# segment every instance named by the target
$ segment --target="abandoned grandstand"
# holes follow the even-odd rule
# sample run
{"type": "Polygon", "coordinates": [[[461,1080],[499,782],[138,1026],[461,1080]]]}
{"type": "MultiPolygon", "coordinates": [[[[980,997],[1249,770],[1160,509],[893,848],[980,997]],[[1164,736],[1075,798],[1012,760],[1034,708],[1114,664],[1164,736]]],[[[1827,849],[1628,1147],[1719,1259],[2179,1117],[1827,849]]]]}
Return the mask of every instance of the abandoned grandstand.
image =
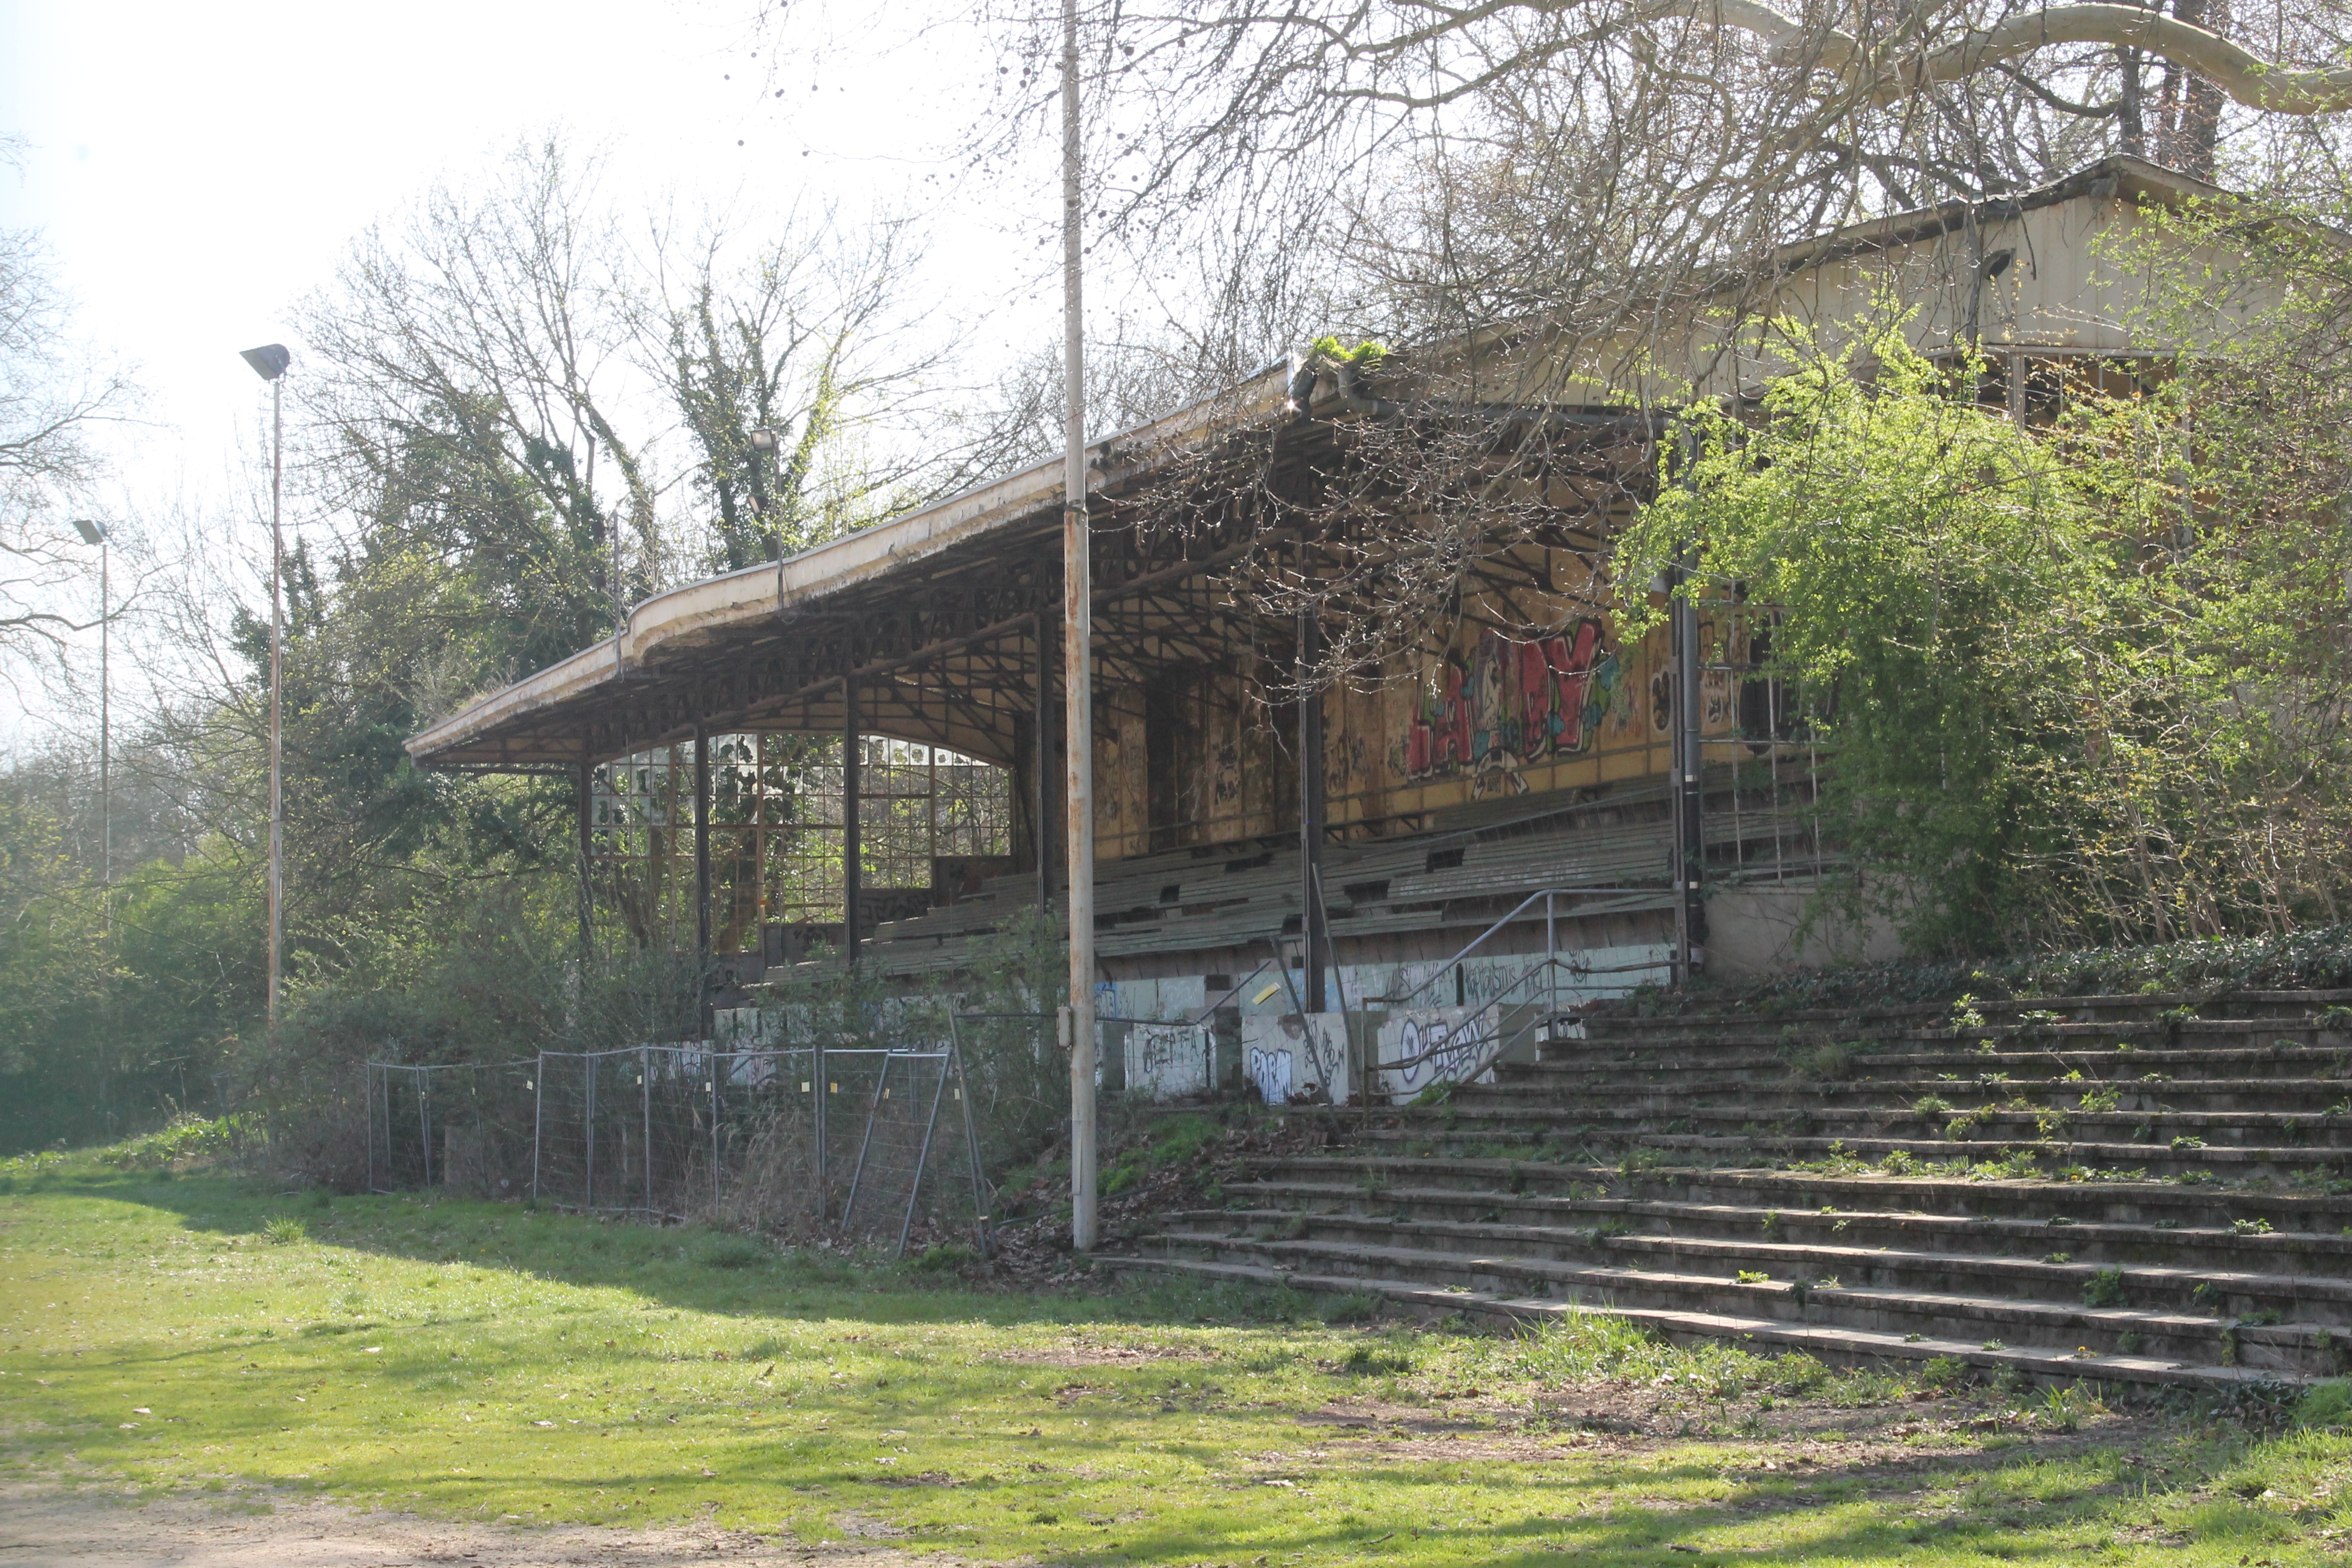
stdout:
{"type": "MultiPolygon", "coordinates": [[[[1492,427],[1570,429],[1516,486],[1521,521],[1470,568],[1464,589],[1373,673],[1300,700],[1290,679],[1318,627],[1269,618],[1231,590],[1234,562],[1273,545],[1303,578],[1326,568],[1304,514],[1353,464],[1365,425],[1400,416],[1343,365],[1280,363],[1220,395],[1093,447],[1096,917],[1108,1085],[1181,1094],[1252,1078],[1273,1100],[1415,1091],[1464,1064],[1420,1045],[1480,1013],[1529,1047],[1540,1016],[1692,967],[1748,971],[1874,940],[1865,930],[1794,942],[1800,910],[1833,856],[1807,814],[1822,758],[1759,664],[1769,617],[1724,598],[1638,640],[1618,635],[1604,579],[1611,519],[1654,473],[1666,421],[1640,385],[1579,393],[1523,342],[1496,350],[1493,384],[1550,389],[1478,408],[1492,427]],[[1255,467],[1248,486],[1217,479],[1214,455],[1239,447],[1255,467]]],[[[1057,901],[1060,468],[1048,464],[785,559],[673,589],[634,606],[615,637],[478,701],[410,741],[419,764],[448,770],[562,772],[576,781],[583,860],[600,907],[641,942],[698,941],[737,989],[822,950],[906,982],[952,977],[972,939],[1057,901]]],[[[2098,242],[2204,186],[2123,158],[2016,198],[1922,211],[1828,234],[1688,304],[1679,341],[1652,351],[1706,396],[1752,396],[1770,366],[1745,345],[1741,322],[1789,315],[1829,327],[1897,297],[1929,351],[1974,344],[1986,357],[1985,396],[2033,418],[2071,364],[2111,373],[2151,353],[2127,328],[2135,290],[2098,242]]],[[[1408,398],[1412,358],[1397,355],[1380,379],[1408,398]]]]}
{"type": "MultiPolygon", "coordinates": [[[[1612,1005],[1605,999],[1689,967],[1748,972],[1799,961],[1798,913],[1837,858],[1810,815],[1826,758],[1760,667],[1770,614],[1726,592],[1640,640],[1620,636],[1604,586],[1612,520],[1640,499],[1670,423],[1636,396],[1561,395],[1539,339],[1496,345],[1482,387],[1551,389],[1465,408],[1414,398],[1412,356],[1370,376],[1324,353],[1094,447],[1095,829],[1099,1081],[1156,1099],[1248,1089],[1341,1146],[1255,1154],[1221,1176],[1217,1207],[1150,1213],[1111,1239],[1110,1267],[1370,1296],[1418,1310],[1534,1321],[1607,1311],[1663,1332],[2018,1376],[2231,1391],[2341,1375],[2352,1321],[2351,991],[2037,997],[1746,1016],[1612,1005]],[[1326,627],[1273,614],[1241,578],[1255,560],[1314,584],[1334,567],[1312,503],[1360,479],[1376,440],[1455,440],[1556,431],[1540,467],[1510,471],[1509,514],[1443,605],[1400,605],[1375,676],[1312,693],[1295,673],[1326,627]]],[[[427,767],[560,772],[576,785],[584,881],[601,930],[649,944],[695,941],[737,988],[781,967],[856,962],[904,988],[953,989],[978,941],[1057,910],[1060,467],[1054,464],[778,562],[677,589],[635,606],[617,637],[472,705],[410,742],[427,767]]],[[[1770,362],[1747,350],[1725,300],[1835,329],[1895,296],[1927,352],[1980,353],[1980,397],[2023,421],[2044,417],[2073,375],[2137,376],[2161,350],[2130,331],[2137,289],[2105,241],[2204,187],[2128,159],[2011,199],[1908,215],[1828,235],[1691,304],[1679,342],[1650,346],[1710,398],[1753,396],[1770,362]]],[[[684,1121],[717,1191],[721,1117],[757,1098],[688,1043],[635,1047],[634,1115],[652,1150],[654,1054],[690,1059],[684,1121]]],[[[788,1116],[798,1087],[821,1130],[832,1071],[779,1078],[788,1116]]],[[[854,1210],[829,1198],[820,1131],[805,1185],[828,1220],[854,1210]]],[[[625,1202],[665,1212],[644,1163],[620,1172],[625,1202]]],[[[934,1118],[950,1053],[931,1050],[934,1118]]],[[[903,1247],[915,1201],[889,1210],[903,1247]]]]}

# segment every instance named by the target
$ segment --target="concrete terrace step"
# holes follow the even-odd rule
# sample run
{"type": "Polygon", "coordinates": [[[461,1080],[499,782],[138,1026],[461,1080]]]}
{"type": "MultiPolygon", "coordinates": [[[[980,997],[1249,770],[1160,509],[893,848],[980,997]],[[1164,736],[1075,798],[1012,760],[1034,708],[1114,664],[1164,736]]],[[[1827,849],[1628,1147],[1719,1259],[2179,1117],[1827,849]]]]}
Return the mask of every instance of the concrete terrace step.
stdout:
{"type": "Polygon", "coordinates": [[[2112,1222],[2226,1229],[2238,1221],[2268,1223],[2278,1232],[2336,1234],[2352,1224],[2352,1183],[2339,1192],[2268,1188],[2221,1189],[2153,1182],[2056,1182],[2042,1180],[1986,1180],[1747,1168],[1657,1166],[1630,1173],[1608,1165],[1481,1157],[1355,1153],[1259,1157],[1249,1167],[1257,1176],[1314,1182],[1382,1196],[1407,1184],[1473,1192],[1490,1198],[1549,1194],[1604,1203],[1649,1198],[1755,1210],[1895,1210],[1924,1216],[2112,1222]]]}
{"type": "Polygon", "coordinates": [[[2025,1130],[2010,1138],[1953,1140],[1882,1136],[1857,1130],[1827,1138],[1759,1131],[1726,1134],[1656,1131],[1570,1118],[1538,1110],[1463,1116],[1458,1121],[1371,1130],[1361,1137],[1369,1148],[1499,1140],[1530,1142],[1548,1138],[1576,1146],[1642,1150],[1682,1154],[1719,1163],[1851,1160],[1877,1164],[1895,1153],[1927,1168],[2000,1163],[2021,1154],[2057,1160],[2059,1166],[2157,1175],[2205,1173],[2231,1177],[2277,1172],[2320,1173],[2340,1177],[2352,1170],[2352,1148],[2327,1145],[2159,1144],[2059,1137],[2044,1140],[2025,1130]]]}
{"type": "Polygon", "coordinates": [[[1249,1261],[1347,1276],[1400,1277],[1503,1293],[1822,1323],[1878,1332],[1941,1332],[2006,1343],[2012,1339],[2063,1351],[2130,1355],[2144,1348],[2175,1361],[2256,1366],[2284,1373],[2318,1375],[2339,1370],[2339,1324],[2291,1322],[2251,1326],[2215,1316],[1895,1287],[1738,1279],[1735,1276],[1535,1258],[1514,1253],[1436,1250],[1400,1246],[1165,1231],[1139,1239],[1143,1254],[1202,1255],[1214,1261],[1249,1261]]]}
{"type": "Polygon", "coordinates": [[[1858,1062],[1906,1055],[1964,1058],[2079,1055],[2100,1057],[2171,1050],[2253,1053],[2256,1058],[2297,1048],[2343,1054],[2352,1049],[2352,1025],[2289,1020],[2204,1020],[2178,1025],[2147,1023],[2079,1025],[2031,1032],[1944,1028],[1802,1035],[1763,1029],[1717,1030],[1674,1037],[1622,1037],[1586,1019],[1580,1035],[1570,1034],[1545,1046],[1544,1061],[1564,1065],[1591,1061],[1702,1065],[1731,1058],[1759,1061],[1783,1059],[1796,1049],[1829,1045],[1848,1047],[1858,1062]]]}
{"type": "Polygon", "coordinates": [[[2122,1108],[2095,1110],[2001,1100],[1924,1113],[1906,1105],[1683,1105],[1669,1111],[1643,1107],[1570,1101],[1532,1103],[1505,1091],[1457,1090],[1444,1115],[1431,1120],[1451,1130],[1493,1122],[1570,1123],[1581,1129],[1652,1129],[1660,1131],[1778,1133],[1809,1131],[1874,1132],[1905,1128],[1926,1139],[1948,1141],[1951,1119],[1961,1115],[1976,1130],[1975,1141],[2035,1141],[2051,1138],[2168,1147],[2175,1137],[2194,1137],[2211,1142],[2352,1151],[2352,1113],[2329,1110],[2241,1111],[2122,1108]],[[2044,1117],[2056,1122],[2054,1130],[2043,1130],[2044,1117]]]}
{"type": "Polygon", "coordinates": [[[2079,1355],[2079,1348],[2008,1347],[1940,1334],[1898,1332],[1733,1313],[1631,1304],[1598,1304],[1517,1292],[1429,1283],[1417,1276],[1328,1272],[1280,1265],[1137,1255],[1106,1256],[1105,1267],[1336,1294],[1368,1294],[1423,1310],[1486,1314],[1532,1323],[1586,1316],[1605,1316],[1641,1324],[1673,1341],[1731,1340],[1757,1349],[1803,1352],[1832,1363],[1885,1361],[1922,1363],[1947,1356],[1989,1373],[2011,1370],[2042,1382],[2095,1380],[2142,1385],[2185,1385],[2220,1391],[2270,1385],[2300,1386],[2315,1380],[2308,1374],[2246,1364],[2210,1364],[2137,1354],[2079,1355]]]}
{"type": "Polygon", "coordinates": [[[1787,1076],[1745,1080],[1720,1079],[1672,1086],[1648,1082],[1563,1082],[1521,1064],[1504,1064],[1498,1085],[1467,1085],[1454,1091],[1449,1103],[1465,1105],[1497,1101],[1621,1108],[1654,1115],[1743,1106],[1756,1111],[1800,1111],[1863,1101],[1894,1115],[1932,1096],[1953,1109],[1971,1110],[2024,1100],[2074,1111],[2084,1093],[2114,1093],[2120,1110],[2261,1112],[2297,1107],[2308,1114],[2342,1116],[2352,1126],[2352,1080],[2330,1078],[2200,1078],[2030,1079],[1997,1083],[1930,1079],[1859,1079],[1825,1082],[1801,1081],[1787,1076]]]}
{"type": "MultiPolygon", "coordinates": [[[[2147,1021],[2188,1009],[2184,1021],[2194,1022],[2207,1015],[2267,1018],[2305,1018],[2352,1005],[2352,989],[2287,990],[2225,989],[2219,991],[2027,997],[2008,999],[1970,998],[1967,1006],[1985,1020],[2019,1027],[2116,1021],[2147,1021]]],[[[1949,1019],[1962,1010],[1955,1000],[1778,1011],[1665,1013],[1644,1015],[1613,1009],[1594,1015],[1591,1025],[1617,1036],[1659,1037],[1683,1031],[1780,1028],[1856,1029],[1874,1026],[1913,1026],[1949,1019]]],[[[2343,1026],[2352,1027],[2352,1016],[2346,1016],[2343,1026]]]]}
{"type": "MultiPolygon", "coordinates": [[[[2117,1305],[2191,1315],[2206,1322],[2237,1314],[2295,1315],[2339,1332],[2352,1324],[2352,1280],[2319,1274],[2279,1274],[2143,1263],[2063,1262],[1960,1249],[1944,1253],[1855,1245],[1844,1239],[1797,1241],[1473,1221],[1387,1218],[1364,1214],[1323,1213],[1307,1219],[1307,1240],[1484,1255],[1504,1252],[1522,1258],[1727,1279],[1747,1271],[1786,1282],[1836,1280],[1931,1295],[1956,1278],[1987,1292],[1998,1287],[2011,1299],[2079,1303],[2095,1288],[2112,1284],[2117,1305]]],[[[1269,1238],[1299,1217],[1277,1211],[1194,1211],[1167,1217],[1186,1234],[1269,1238]]],[[[2044,1233],[2042,1245],[2073,1240],[2065,1233],[2044,1233]]]]}
{"type": "Polygon", "coordinates": [[[1227,1201],[1253,1206],[1226,1212],[1256,1217],[1383,1214],[1390,1219],[1439,1220],[1562,1229],[1654,1231],[1662,1234],[1933,1251],[1937,1256],[2069,1252],[2086,1273],[2117,1263],[2158,1264],[2186,1269],[2206,1281],[2223,1272],[2318,1277],[2352,1293],[2352,1235],[2325,1231],[2240,1230],[2157,1223],[2083,1222],[2067,1215],[1985,1217],[1875,1209],[1806,1208],[1598,1196],[1564,1197],[1470,1188],[1386,1187],[1374,1195],[1355,1185],[1271,1180],[1227,1184],[1227,1201]]]}
{"type": "Polygon", "coordinates": [[[1652,1087],[1693,1092],[1718,1084],[1739,1088],[1789,1086],[1848,1089],[1916,1082],[1974,1084],[1989,1072],[2002,1071],[2018,1080],[2063,1079],[2067,1072],[2082,1072],[2084,1079],[2121,1084],[2144,1080],[2151,1071],[2171,1079],[2200,1078],[2259,1083],[2281,1079],[2352,1085],[2352,1048],[2330,1047],[2211,1047],[2174,1049],[2033,1051],[1989,1056],[1974,1051],[1897,1051],[1855,1056],[1834,1076],[1800,1076],[1797,1061],[1780,1053],[1754,1052],[1711,1058],[1696,1052],[1670,1052],[1655,1057],[1622,1054],[1568,1058],[1558,1044],[1546,1044],[1541,1060],[1504,1064],[1502,1071],[1514,1082],[1567,1092],[1585,1088],[1652,1087]]]}

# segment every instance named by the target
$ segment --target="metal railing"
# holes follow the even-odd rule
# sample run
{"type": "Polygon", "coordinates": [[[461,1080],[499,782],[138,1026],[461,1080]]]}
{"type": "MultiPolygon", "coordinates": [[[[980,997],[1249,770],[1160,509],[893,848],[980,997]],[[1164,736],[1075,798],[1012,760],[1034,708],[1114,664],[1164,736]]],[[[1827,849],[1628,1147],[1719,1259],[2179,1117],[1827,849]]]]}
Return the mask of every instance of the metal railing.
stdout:
{"type": "MultiPolygon", "coordinates": [[[[1650,887],[1549,889],[1531,893],[1507,913],[1498,919],[1419,984],[1399,994],[1367,997],[1363,1000],[1394,1008],[1403,1006],[1441,980],[1461,970],[1465,962],[1506,928],[1519,921],[1522,915],[1538,901],[1544,904],[1545,950],[1543,958],[1531,967],[1529,974],[1540,970],[1551,973],[1555,981],[1550,994],[1551,1010],[1557,1012],[1557,967],[1562,961],[1558,946],[1559,900],[1569,897],[1651,895],[1672,898],[1674,889],[1668,885],[1650,887]]],[[[1584,965],[1570,970],[1580,977],[1607,971],[1594,971],[1584,965]]]]}
{"type": "Polygon", "coordinates": [[[1374,1087],[1385,1088],[1383,1077],[1435,1060],[1447,1062],[1446,1073],[1406,1090],[1390,1091],[1396,1098],[1417,1098],[1437,1089],[1449,1089],[1479,1080],[1528,1032],[1539,1032],[1557,1017],[1557,973],[1565,969],[1580,980],[1591,971],[1553,954],[1541,959],[1476,1007],[1474,1016],[1492,1019],[1466,1046],[1458,1033],[1450,1032],[1444,1041],[1425,1050],[1391,1059],[1380,1058],[1375,1046],[1367,1063],[1365,1104],[1369,1106],[1374,1087]],[[1540,973],[1551,981],[1552,1005],[1519,1029],[1506,1027],[1510,994],[1540,973]]]}

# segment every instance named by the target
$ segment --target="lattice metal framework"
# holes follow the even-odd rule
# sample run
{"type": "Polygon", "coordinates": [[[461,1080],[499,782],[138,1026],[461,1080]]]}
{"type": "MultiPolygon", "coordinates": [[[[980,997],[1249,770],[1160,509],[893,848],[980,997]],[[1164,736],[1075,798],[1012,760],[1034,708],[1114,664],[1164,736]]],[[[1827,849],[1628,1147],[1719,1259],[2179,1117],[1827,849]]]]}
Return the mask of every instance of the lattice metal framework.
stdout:
{"type": "MultiPolygon", "coordinates": [[[[740,733],[711,738],[710,842],[714,952],[756,951],[760,927],[766,922],[828,923],[843,919],[841,738],[783,733],[740,733]]],[[[940,857],[999,857],[1011,851],[1012,798],[1010,771],[944,748],[870,735],[862,739],[859,804],[862,886],[872,890],[932,889],[934,862],[940,857]]],[[[609,899],[633,938],[646,946],[677,942],[695,931],[692,746],[679,744],[621,759],[595,770],[591,797],[591,853],[600,898],[609,899]]]]}

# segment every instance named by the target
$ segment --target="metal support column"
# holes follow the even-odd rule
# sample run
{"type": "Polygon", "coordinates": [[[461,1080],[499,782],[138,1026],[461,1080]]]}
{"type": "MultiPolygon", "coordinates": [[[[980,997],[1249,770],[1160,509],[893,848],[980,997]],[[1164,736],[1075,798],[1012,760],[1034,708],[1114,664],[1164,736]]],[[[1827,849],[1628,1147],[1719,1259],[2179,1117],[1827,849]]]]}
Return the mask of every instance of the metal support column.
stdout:
{"type": "Polygon", "coordinates": [[[810,1089],[813,1095],[812,1118],[812,1180],[814,1190],[814,1211],[820,1224],[830,1223],[827,1134],[829,1083],[826,1077],[828,1067],[823,1037],[820,1033],[812,1038],[810,1089]]]}
{"type": "Polygon", "coordinates": [[[842,842],[844,931],[843,950],[845,964],[854,967],[858,961],[862,927],[861,889],[862,876],[860,834],[860,773],[862,752],[856,679],[844,678],[845,717],[843,737],[842,805],[842,842]]]}
{"type": "Polygon", "coordinates": [[[1687,560],[1673,573],[1677,593],[1671,605],[1669,627],[1672,642],[1674,714],[1672,763],[1675,847],[1673,861],[1675,889],[1675,983],[1687,985],[1705,966],[1706,916],[1701,879],[1704,851],[1703,821],[1703,763],[1700,738],[1701,667],[1698,612],[1689,596],[1690,569],[1687,560]]]}
{"type": "Polygon", "coordinates": [[[1055,783],[1057,768],[1055,740],[1056,728],[1051,673],[1055,652],[1053,617],[1042,612],[1035,620],[1037,665],[1034,674],[1034,753],[1033,778],[1038,908],[1044,911],[1051,909],[1055,879],[1055,848],[1058,834],[1053,810],[1055,795],[1055,783]]]}
{"type": "Polygon", "coordinates": [[[697,909],[697,951],[707,974],[712,945],[712,883],[709,826],[711,785],[709,737],[698,724],[694,731],[693,749],[694,779],[693,829],[697,909]]]}
{"type": "Polygon", "coordinates": [[[595,1124],[598,1081],[604,1058],[594,1054],[583,1054],[584,1083],[583,1119],[584,1158],[582,1207],[583,1211],[593,1209],[593,1186],[596,1156],[595,1124]]]}
{"type": "Polygon", "coordinates": [[[577,767],[575,785],[575,805],[578,867],[578,917],[580,956],[583,968],[593,960],[593,764],[584,754],[577,767]]]}
{"type": "Polygon", "coordinates": [[[1301,935],[1303,957],[1302,996],[1304,1007],[1317,1013],[1328,1010],[1325,965],[1329,939],[1322,895],[1320,871],[1327,812],[1322,695],[1306,688],[1320,655],[1318,625],[1311,614],[1299,615],[1297,634],[1297,677],[1300,686],[1297,731],[1299,797],[1298,822],[1301,854],[1301,935]]]}

